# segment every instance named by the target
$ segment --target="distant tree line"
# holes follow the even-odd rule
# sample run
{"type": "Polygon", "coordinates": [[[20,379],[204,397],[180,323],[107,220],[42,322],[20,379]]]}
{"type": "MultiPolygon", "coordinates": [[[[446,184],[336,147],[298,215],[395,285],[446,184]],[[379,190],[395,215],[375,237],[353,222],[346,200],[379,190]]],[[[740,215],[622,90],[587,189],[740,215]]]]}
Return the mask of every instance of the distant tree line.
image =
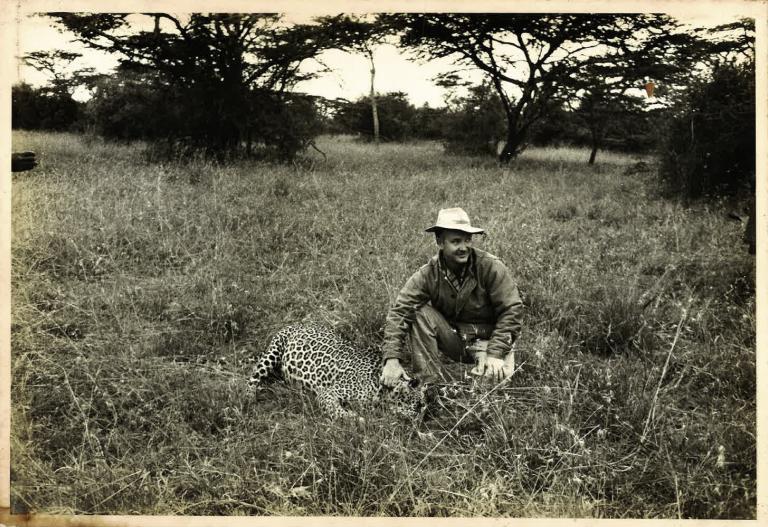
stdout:
{"type": "MultiPolygon", "coordinates": [[[[502,145],[506,131],[506,120],[500,101],[487,83],[469,87],[465,96],[452,98],[450,104],[437,108],[426,105],[418,107],[409,102],[405,93],[395,92],[377,95],[380,124],[380,140],[387,142],[401,142],[413,140],[435,140],[444,143],[447,153],[470,155],[495,156],[502,145]]],[[[630,152],[650,152],[658,146],[659,131],[665,112],[653,110],[635,114],[616,110],[604,126],[602,142],[609,149],[630,152]]],[[[591,147],[592,140],[588,117],[584,109],[572,109],[554,105],[531,129],[527,142],[535,146],[566,145],[591,147]]],[[[365,96],[341,106],[323,128],[324,132],[356,135],[366,142],[374,139],[369,97],[365,96]]]]}
{"type": "MultiPolygon", "coordinates": [[[[135,72],[121,72],[116,75],[100,79],[94,86],[92,97],[87,102],[78,102],[68,95],[54,95],[43,89],[21,84],[13,86],[13,128],[24,129],[87,131],[110,139],[125,141],[145,139],[162,141],[191,117],[181,112],[166,91],[153,90],[151,83],[135,72]]],[[[472,155],[496,155],[505,133],[505,117],[498,99],[487,84],[470,87],[466,96],[453,98],[450,105],[440,107],[414,106],[403,91],[377,95],[380,140],[384,142],[404,142],[416,140],[442,141],[448,153],[472,155]]],[[[351,102],[325,101],[320,97],[291,93],[283,96],[286,105],[263,105],[253,110],[252,119],[263,127],[255,135],[283,136],[282,141],[286,143],[289,137],[311,138],[318,134],[343,134],[354,135],[365,141],[374,141],[370,97],[364,96],[351,102]],[[283,111],[278,116],[275,112],[278,108],[283,111]]],[[[558,145],[589,146],[589,131],[580,112],[559,108],[553,108],[531,131],[530,143],[537,146],[558,145]]],[[[652,113],[642,119],[632,116],[619,116],[610,123],[604,142],[612,149],[648,153],[655,145],[655,128],[646,124],[654,119],[652,113]]],[[[286,145],[286,154],[305,146],[298,143],[286,145]]],[[[252,141],[250,148],[255,151],[256,146],[252,141]]]]}

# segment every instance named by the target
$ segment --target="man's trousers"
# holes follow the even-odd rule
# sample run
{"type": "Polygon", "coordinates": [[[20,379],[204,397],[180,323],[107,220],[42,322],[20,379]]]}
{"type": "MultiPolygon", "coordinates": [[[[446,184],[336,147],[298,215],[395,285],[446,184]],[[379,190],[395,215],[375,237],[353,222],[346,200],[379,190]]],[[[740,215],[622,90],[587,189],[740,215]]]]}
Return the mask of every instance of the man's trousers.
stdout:
{"type": "Polygon", "coordinates": [[[415,317],[408,334],[407,343],[410,352],[411,366],[414,377],[424,382],[433,383],[449,382],[460,380],[466,377],[470,368],[475,362],[474,354],[466,348],[466,344],[459,333],[448,322],[442,314],[430,305],[425,305],[416,312],[415,317]]]}

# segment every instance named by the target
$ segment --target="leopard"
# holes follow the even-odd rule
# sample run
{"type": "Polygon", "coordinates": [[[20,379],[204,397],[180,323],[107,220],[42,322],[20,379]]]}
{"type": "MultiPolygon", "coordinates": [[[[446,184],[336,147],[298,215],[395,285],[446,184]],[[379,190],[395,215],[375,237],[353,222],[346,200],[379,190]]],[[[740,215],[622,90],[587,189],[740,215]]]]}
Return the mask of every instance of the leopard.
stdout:
{"type": "Polygon", "coordinates": [[[268,378],[277,376],[290,383],[297,384],[313,392],[322,412],[332,419],[351,418],[365,419],[351,407],[368,407],[384,403],[393,407],[394,412],[404,417],[414,419],[423,414],[428,402],[425,387],[420,387],[419,379],[402,379],[392,389],[380,384],[381,358],[374,348],[358,347],[339,335],[330,327],[315,323],[300,323],[284,327],[272,337],[268,346],[256,359],[247,385],[253,389],[263,385],[268,378]]]}

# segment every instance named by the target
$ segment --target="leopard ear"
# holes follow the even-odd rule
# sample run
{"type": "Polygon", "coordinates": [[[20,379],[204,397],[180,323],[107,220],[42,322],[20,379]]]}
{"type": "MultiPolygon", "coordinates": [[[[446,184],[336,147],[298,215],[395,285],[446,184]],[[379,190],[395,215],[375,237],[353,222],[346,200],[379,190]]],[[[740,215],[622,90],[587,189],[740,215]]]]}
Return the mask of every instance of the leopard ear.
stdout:
{"type": "Polygon", "coordinates": [[[408,387],[411,388],[417,388],[420,384],[421,381],[420,380],[416,378],[413,378],[408,381],[408,387]]]}

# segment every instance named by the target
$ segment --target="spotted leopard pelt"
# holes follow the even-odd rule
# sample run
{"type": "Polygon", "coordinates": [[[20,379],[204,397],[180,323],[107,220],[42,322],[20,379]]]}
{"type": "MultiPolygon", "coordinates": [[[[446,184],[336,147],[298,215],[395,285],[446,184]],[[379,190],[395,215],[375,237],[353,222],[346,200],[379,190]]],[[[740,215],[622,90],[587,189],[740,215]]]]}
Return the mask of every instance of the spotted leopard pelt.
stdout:
{"type": "Polygon", "coordinates": [[[249,381],[250,386],[258,385],[273,373],[277,373],[287,380],[301,384],[313,391],[321,408],[333,418],[357,415],[349,406],[358,406],[388,400],[394,407],[394,412],[411,417],[417,416],[425,403],[424,393],[414,382],[402,381],[391,390],[380,385],[381,363],[380,355],[370,350],[360,349],[342,338],[325,326],[310,324],[298,324],[285,327],[274,335],[268,347],[257,359],[249,381]]]}

